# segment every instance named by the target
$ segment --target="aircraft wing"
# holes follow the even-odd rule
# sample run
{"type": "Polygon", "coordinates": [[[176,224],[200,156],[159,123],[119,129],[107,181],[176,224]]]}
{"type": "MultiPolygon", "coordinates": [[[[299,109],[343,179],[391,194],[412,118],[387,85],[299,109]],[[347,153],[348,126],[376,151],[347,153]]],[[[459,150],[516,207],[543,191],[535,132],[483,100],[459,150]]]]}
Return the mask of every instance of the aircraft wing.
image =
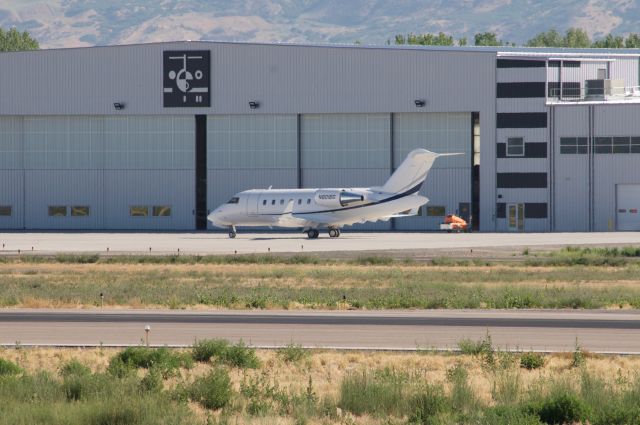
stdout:
{"type": "Polygon", "coordinates": [[[347,217],[342,219],[338,219],[333,215],[329,214],[317,213],[315,214],[293,214],[293,218],[303,219],[310,223],[314,223],[319,226],[329,226],[333,225],[338,226],[346,226],[368,222],[387,221],[392,217],[381,217],[373,219],[365,220],[353,217],[347,217]]]}
{"type": "Polygon", "coordinates": [[[334,224],[335,216],[330,214],[316,213],[314,214],[292,214],[292,217],[296,219],[305,220],[308,222],[316,223],[318,225],[323,225],[334,224]]]}

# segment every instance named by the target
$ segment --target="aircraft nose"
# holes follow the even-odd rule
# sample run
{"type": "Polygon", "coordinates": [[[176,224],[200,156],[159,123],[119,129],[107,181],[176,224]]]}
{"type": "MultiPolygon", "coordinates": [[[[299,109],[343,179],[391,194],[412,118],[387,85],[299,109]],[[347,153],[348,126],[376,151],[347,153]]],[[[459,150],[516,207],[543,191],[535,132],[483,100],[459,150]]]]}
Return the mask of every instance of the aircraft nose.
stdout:
{"type": "Polygon", "coordinates": [[[207,216],[207,219],[215,226],[221,227],[223,225],[220,218],[220,212],[219,208],[217,208],[207,216]]]}

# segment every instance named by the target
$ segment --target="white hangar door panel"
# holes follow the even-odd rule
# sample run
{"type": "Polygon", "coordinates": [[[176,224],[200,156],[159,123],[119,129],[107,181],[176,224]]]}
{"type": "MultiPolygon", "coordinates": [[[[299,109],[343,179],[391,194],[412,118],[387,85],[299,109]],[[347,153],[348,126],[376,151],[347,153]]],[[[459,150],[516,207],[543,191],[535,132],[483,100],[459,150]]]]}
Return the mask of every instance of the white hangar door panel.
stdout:
{"type": "Polygon", "coordinates": [[[640,184],[620,184],[616,186],[616,192],[617,230],[624,231],[636,231],[640,230],[640,184]]]}

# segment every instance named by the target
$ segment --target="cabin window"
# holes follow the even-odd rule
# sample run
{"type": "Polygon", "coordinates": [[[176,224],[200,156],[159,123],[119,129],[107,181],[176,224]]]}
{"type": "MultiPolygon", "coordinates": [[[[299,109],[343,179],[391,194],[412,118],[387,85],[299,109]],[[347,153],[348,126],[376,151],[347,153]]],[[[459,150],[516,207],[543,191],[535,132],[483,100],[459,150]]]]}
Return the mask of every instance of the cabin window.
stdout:
{"type": "Polygon", "coordinates": [[[275,205],[275,200],[272,200],[271,205],[275,205]]]}
{"type": "Polygon", "coordinates": [[[232,197],[228,202],[228,204],[238,204],[239,202],[239,198],[237,197],[232,197]]]}
{"type": "Polygon", "coordinates": [[[266,206],[267,202],[267,200],[263,200],[263,204],[262,202],[263,206],[266,206]]]}
{"type": "Polygon", "coordinates": [[[280,205],[284,205],[284,199],[281,199],[280,201],[280,205]]]}
{"type": "Polygon", "coordinates": [[[307,204],[310,204],[311,203],[311,199],[307,199],[307,204]]]}

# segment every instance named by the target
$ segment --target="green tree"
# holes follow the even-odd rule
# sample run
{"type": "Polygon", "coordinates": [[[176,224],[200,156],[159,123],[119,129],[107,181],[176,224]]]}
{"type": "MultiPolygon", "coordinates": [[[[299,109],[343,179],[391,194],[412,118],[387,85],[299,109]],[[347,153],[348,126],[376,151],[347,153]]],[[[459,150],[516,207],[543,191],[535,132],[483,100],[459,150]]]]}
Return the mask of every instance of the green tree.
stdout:
{"type": "Polygon", "coordinates": [[[630,33],[627,37],[625,41],[625,47],[628,48],[640,48],[640,34],[636,33],[630,33]]]}
{"type": "Polygon", "coordinates": [[[6,31],[0,28],[0,52],[18,51],[35,50],[39,49],[39,43],[34,39],[30,35],[27,31],[21,33],[15,28],[11,28],[10,30],[6,31]]]}
{"type": "Polygon", "coordinates": [[[408,44],[411,45],[423,45],[446,46],[454,46],[454,41],[453,37],[442,32],[436,34],[427,33],[421,34],[417,34],[409,33],[406,37],[403,35],[395,35],[395,44],[398,45],[408,44]]]}
{"type": "Polygon", "coordinates": [[[623,48],[625,45],[623,36],[615,36],[610,33],[604,38],[593,42],[592,47],[599,48],[623,48]]]}
{"type": "Polygon", "coordinates": [[[459,39],[458,40],[458,46],[467,46],[468,42],[467,37],[463,37],[459,39]]]}
{"type": "Polygon", "coordinates": [[[555,29],[551,29],[551,30],[537,34],[536,36],[526,42],[525,46],[530,47],[565,47],[566,41],[564,37],[555,29]]]}
{"type": "Polygon", "coordinates": [[[500,40],[497,39],[497,35],[492,32],[486,32],[482,33],[478,33],[474,35],[475,46],[502,46],[504,43],[500,40]]]}
{"type": "Polygon", "coordinates": [[[565,37],[564,43],[564,47],[579,48],[587,48],[591,46],[591,42],[588,35],[585,30],[578,28],[571,27],[567,31],[565,37]]]}

